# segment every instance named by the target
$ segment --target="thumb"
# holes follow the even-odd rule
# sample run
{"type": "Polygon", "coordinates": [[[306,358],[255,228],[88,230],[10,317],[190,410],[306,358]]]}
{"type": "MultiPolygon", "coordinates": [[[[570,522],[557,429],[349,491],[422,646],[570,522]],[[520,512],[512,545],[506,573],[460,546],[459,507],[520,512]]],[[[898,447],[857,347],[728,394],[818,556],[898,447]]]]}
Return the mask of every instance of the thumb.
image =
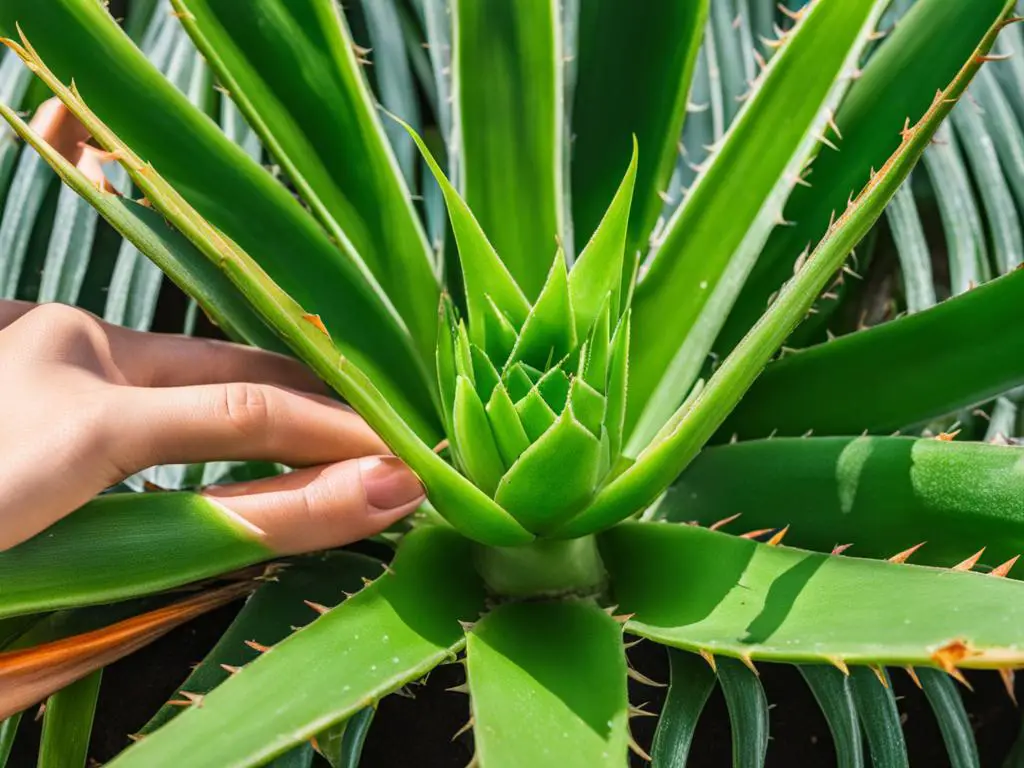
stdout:
{"type": "Polygon", "coordinates": [[[278,477],[242,483],[207,488],[203,494],[258,531],[267,547],[278,554],[294,554],[338,547],[377,534],[415,510],[425,497],[423,488],[416,476],[395,456],[370,456],[329,465],[298,470],[278,477]]]}

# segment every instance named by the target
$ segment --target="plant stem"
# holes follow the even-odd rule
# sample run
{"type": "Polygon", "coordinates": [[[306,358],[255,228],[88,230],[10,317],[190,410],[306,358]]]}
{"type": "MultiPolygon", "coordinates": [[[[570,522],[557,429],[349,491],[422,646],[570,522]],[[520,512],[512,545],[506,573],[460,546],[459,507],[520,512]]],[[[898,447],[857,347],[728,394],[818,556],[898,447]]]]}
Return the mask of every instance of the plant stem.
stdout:
{"type": "Polygon", "coordinates": [[[477,546],[474,550],[474,564],[492,594],[499,597],[515,599],[562,596],[595,596],[602,592],[606,584],[607,576],[594,536],[588,536],[569,540],[539,540],[520,547],[499,547],[477,546]]]}

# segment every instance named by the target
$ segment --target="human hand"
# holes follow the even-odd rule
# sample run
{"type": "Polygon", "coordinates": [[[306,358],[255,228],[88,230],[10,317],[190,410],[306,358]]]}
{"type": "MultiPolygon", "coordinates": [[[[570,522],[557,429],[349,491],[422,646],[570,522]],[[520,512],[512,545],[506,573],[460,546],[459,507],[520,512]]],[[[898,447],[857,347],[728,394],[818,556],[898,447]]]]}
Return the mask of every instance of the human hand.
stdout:
{"type": "Polygon", "coordinates": [[[205,489],[205,494],[258,531],[269,550],[286,554],[330,548],[373,535],[413,511],[424,498],[420,482],[359,417],[328,397],[322,384],[298,362],[274,354],[228,343],[170,335],[141,333],[110,325],[83,311],[63,305],[0,301],[0,551],[27,540],[123,478],[155,464],[200,462],[223,459],[276,461],[303,468],[275,478],[205,489]]]}

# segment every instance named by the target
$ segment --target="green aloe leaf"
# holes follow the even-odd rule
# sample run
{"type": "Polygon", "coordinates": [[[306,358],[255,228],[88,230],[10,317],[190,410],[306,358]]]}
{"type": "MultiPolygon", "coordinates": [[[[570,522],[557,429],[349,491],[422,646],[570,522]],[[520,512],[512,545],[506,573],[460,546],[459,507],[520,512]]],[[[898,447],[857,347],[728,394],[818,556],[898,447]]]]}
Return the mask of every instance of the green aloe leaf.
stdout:
{"type": "Polygon", "coordinates": [[[133,493],[103,495],[52,526],[43,534],[0,554],[0,617],[42,612],[66,607],[110,602],[166,589],[266,560],[273,556],[252,531],[213,502],[195,493],[133,493]]]}
{"type": "Polygon", "coordinates": [[[1019,582],[987,575],[814,553],[759,543],[693,526],[647,523],[624,523],[600,535],[600,544],[619,608],[634,615],[626,625],[629,632],[675,647],[735,657],[805,663],[878,664],[984,668],[1016,666],[1024,655],[1020,647],[1017,613],[1024,613],[1024,586],[1019,582]],[[687,584],[686,600],[678,598],[678,584],[687,584]]]}
{"type": "Polygon", "coordinates": [[[546,370],[552,361],[560,361],[576,347],[577,338],[564,252],[559,248],[541,291],[523,324],[510,358],[514,362],[523,361],[541,370],[546,370]]]}
{"type": "Polygon", "coordinates": [[[504,385],[498,384],[494,389],[485,409],[502,459],[506,467],[512,466],[522,453],[529,447],[531,442],[504,385]]]}
{"type": "Polygon", "coordinates": [[[716,675],[705,661],[695,654],[675,649],[668,649],[671,676],[668,694],[660,716],[652,747],[652,763],[660,768],[685,768],[692,740],[702,711],[717,681],[716,675]]]}
{"type": "MultiPolygon", "coordinates": [[[[770,298],[791,276],[801,253],[828,233],[833,215],[838,217],[847,205],[848,196],[868,184],[873,169],[880,169],[901,143],[900,132],[909,116],[912,123],[928,110],[936,90],[946,88],[992,24],[1005,13],[1007,5],[1003,0],[980,0],[969,5],[941,0],[919,0],[888,34],[849,90],[834,117],[843,139],[832,138],[841,151],[821,150],[807,179],[811,186],[795,186],[783,214],[792,225],[774,229],[714,346],[719,357],[728,354],[764,312],[770,298]]],[[[818,301],[816,314],[798,332],[798,337],[820,328],[836,305],[834,301],[818,301]]]]}
{"type": "Polygon", "coordinates": [[[873,670],[863,667],[856,667],[850,671],[853,697],[867,740],[873,765],[897,768],[909,768],[906,746],[895,698],[888,675],[883,669],[873,670]]]}
{"type": "Polygon", "coordinates": [[[576,419],[571,408],[566,408],[554,424],[522,454],[501,479],[494,497],[496,502],[529,530],[540,533],[555,527],[577,511],[591,496],[598,480],[597,474],[601,457],[600,442],[589,430],[576,419]],[[558,467],[558,482],[551,482],[549,477],[552,467],[558,467]]]}
{"type": "Polygon", "coordinates": [[[470,207],[449,181],[422,139],[406,124],[406,129],[413,138],[442,191],[457,244],[465,287],[470,328],[475,342],[487,349],[488,345],[481,333],[487,325],[485,319],[488,300],[494,303],[516,328],[521,326],[530,310],[529,303],[504,262],[498,255],[470,207]]]}
{"type": "Polygon", "coordinates": [[[478,623],[468,635],[467,663],[477,756],[482,768],[552,765],[586,768],[623,765],[627,750],[628,728],[627,671],[619,624],[599,608],[583,602],[526,602],[501,605],[478,623]]]}
{"type": "Polygon", "coordinates": [[[618,181],[621,165],[626,160],[629,135],[636,136],[643,153],[636,168],[637,194],[629,226],[630,259],[638,248],[642,250],[663,206],[659,192],[666,188],[677,156],[677,140],[683,128],[687,100],[708,7],[708,0],[681,3],[670,0],[652,0],[636,5],[613,0],[585,0],[579,3],[575,92],[572,107],[572,212],[579,239],[595,231],[618,181]]]}
{"type": "Polygon", "coordinates": [[[461,375],[457,379],[452,435],[458,452],[469,476],[487,495],[494,495],[505,469],[484,405],[469,379],[461,375]]]}
{"type": "Polygon", "coordinates": [[[993,256],[1000,272],[1006,272],[1024,261],[1024,237],[1021,222],[1006,175],[1013,168],[1009,162],[1001,161],[996,149],[993,133],[989,128],[991,118],[976,101],[967,100],[964,106],[951,113],[951,121],[961,141],[966,158],[977,181],[977,188],[986,213],[987,222],[993,238],[993,256]]]}
{"type": "Polygon", "coordinates": [[[834,744],[838,768],[863,768],[864,764],[863,743],[859,720],[854,702],[850,677],[834,667],[804,664],[798,667],[827,720],[834,744]]]}
{"type": "Polygon", "coordinates": [[[8,718],[0,722],[0,768],[6,768],[18,729],[21,719],[21,715],[19,714],[8,718]]]}
{"type": "Polygon", "coordinates": [[[923,163],[929,177],[941,215],[946,245],[949,250],[950,282],[952,294],[957,295],[988,279],[987,248],[976,197],[960,150],[950,125],[946,123],[936,132],[934,144],[923,154],[923,163]]]}
{"type": "Polygon", "coordinates": [[[923,668],[916,671],[922,687],[935,715],[943,737],[952,768],[980,768],[980,758],[974,736],[973,728],[956,685],[948,675],[933,669],[923,668]]]}
{"type": "MultiPolygon", "coordinates": [[[[567,242],[563,184],[563,59],[559,4],[554,0],[497,0],[485,4],[470,0],[452,0],[454,50],[453,61],[455,112],[459,124],[461,181],[463,195],[510,272],[528,298],[534,299],[541,289],[557,238],[567,242]]],[[[464,273],[471,268],[463,262],[464,273]]]]}
{"type": "Polygon", "coordinates": [[[1015,318],[1024,294],[1024,271],[1017,271],[924,311],[828,342],[771,363],[722,427],[718,439],[727,439],[733,432],[746,439],[774,434],[799,435],[812,428],[819,435],[885,433],[986,400],[1024,382],[1024,340],[1015,328],[1015,318]],[[828,397],[809,396],[810,390],[829,393],[828,397]],[[884,378],[871,374],[885,369],[884,378]]]}
{"type": "Polygon", "coordinates": [[[742,516],[729,530],[790,527],[786,541],[792,545],[828,552],[837,544],[852,544],[851,555],[885,558],[926,541],[913,562],[944,566],[957,564],[985,547],[982,563],[994,567],[1024,552],[1024,479],[1019,448],[978,443],[895,437],[780,438],[716,447],[703,452],[668,493],[658,513],[671,521],[697,521],[705,526],[740,512],[742,516]]]}
{"type": "Polygon", "coordinates": [[[137,173],[145,162],[198,211],[188,215],[201,216],[258,262],[307,312],[317,314],[345,352],[374,373],[377,382],[408,419],[419,422],[420,431],[429,437],[435,417],[427,361],[415,353],[411,338],[383,296],[341,252],[289,191],[222,133],[218,126],[163,77],[124,34],[102,5],[88,0],[61,0],[41,6],[28,0],[16,0],[0,8],[0,32],[17,37],[16,22],[52,73],[33,60],[39,73],[107,150],[117,150],[121,159],[131,157],[133,180],[157,208],[174,222],[158,191],[162,178],[147,186],[137,173]],[[110,130],[103,130],[60,85],[73,77],[78,92],[110,130]]]}
{"type": "Polygon", "coordinates": [[[341,721],[450,658],[464,645],[464,635],[458,621],[475,619],[484,606],[484,591],[471,566],[469,543],[450,530],[430,526],[410,533],[403,541],[389,573],[262,655],[203,698],[202,707],[193,707],[116,758],[110,766],[158,768],[186,764],[200,768],[237,768],[260,765],[332,725],[341,721]],[[251,715],[252,701],[269,703],[258,718],[251,715]],[[227,731],[231,739],[218,738],[227,731]]]}
{"type": "Polygon", "coordinates": [[[537,388],[533,387],[528,390],[526,395],[516,402],[515,407],[522,425],[531,443],[539,439],[555,422],[558,416],[547,403],[537,388]]]}
{"type": "Polygon", "coordinates": [[[0,298],[15,299],[27,257],[32,233],[47,192],[53,181],[53,174],[44,161],[34,153],[23,151],[14,170],[13,179],[7,193],[0,223],[0,249],[4,254],[4,258],[0,263],[0,298]]]}
{"type": "Polygon", "coordinates": [[[758,768],[763,767],[768,746],[769,726],[768,702],[758,676],[741,662],[731,658],[722,658],[717,661],[718,676],[728,709],[731,726],[733,758],[733,765],[737,768],[758,768]]]}
{"type": "Polygon", "coordinates": [[[911,186],[912,179],[908,177],[886,209],[886,215],[896,248],[902,276],[907,312],[913,314],[936,304],[935,286],[931,266],[930,248],[926,239],[924,229],[911,186]]]}
{"type": "Polygon", "coordinates": [[[618,324],[612,337],[609,348],[607,382],[605,391],[607,400],[605,423],[609,435],[612,458],[618,457],[623,448],[630,381],[629,376],[629,353],[631,341],[632,313],[628,309],[618,324]]]}
{"type": "Polygon", "coordinates": [[[432,255],[361,67],[341,11],[318,0],[257,0],[242,14],[230,0],[173,0],[183,24],[237,104],[323,224],[359,271],[368,273],[395,306],[425,359],[432,357],[435,340],[433,319],[439,291],[432,255]]]}
{"type": "Polygon", "coordinates": [[[629,165],[611,203],[569,274],[569,286],[572,310],[575,317],[575,332],[578,339],[586,338],[606,303],[610,301],[612,315],[617,318],[619,314],[619,295],[623,281],[623,261],[627,246],[627,233],[638,165],[638,145],[634,135],[633,151],[629,165]]]}
{"type": "MultiPolygon", "coordinates": [[[[376,709],[369,707],[358,712],[347,720],[330,728],[316,736],[317,752],[330,764],[331,768],[358,768],[363,746],[376,709]]],[[[305,753],[308,746],[311,760],[313,751],[311,745],[302,745],[276,760],[279,761],[298,751],[305,753]]],[[[274,762],[270,768],[285,768],[274,762]]]]}
{"type": "MultiPolygon", "coordinates": [[[[344,600],[346,593],[355,593],[363,586],[361,579],[379,577],[382,564],[377,560],[352,553],[339,551],[319,554],[292,561],[266,581],[256,590],[211,650],[177,690],[204,696],[233,675],[232,669],[242,667],[258,657],[260,652],[245,643],[251,640],[265,646],[275,645],[292,634],[294,626],[302,626],[311,622],[322,608],[333,608],[344,600]]],[[[184,711],[180,705],[165,704],[139,732],[145,734],[156,730],[184,711]]],[[[181,694],[176,694],[173,699],[182,699],[181,694]]]]}
{"type": "Polygon", "coordinates": [[[637,287],[633,306],[636,334],[631,363],[631,399],[627,416],[628,430],[637,429],[634,445],[643,446],[670,416],[698,375],[744,281],[781,214],[794,183],[818,147],[822,136],[888,0],[842,0],[808,5],[762,73],[721,145],[665,228],[664,236],[648,261],[646,274],[637,287]]]}
{"type": "Polygon", "coordinates": [[[46,703],[39,751],[38,768],[85,768],[94,715],[103,671],[97,671],[71,684],[62,690],[50,696],[46,703]]]}
{"type": "Polygon", "coordinates": [[[95,210],[72,190],[62,186],[58,198],[55,221],[62,224],[52,230],[48,244],[40,288],[37,297],[39,302],[56,302],[74,304],[78,302],[89,264],[98,218],[95,210]]]}
{"type": "MultiPolygon", "coordinates": [[[[751,401],[744,396],[767,362],[805,315],[821,290],[882,213],[887,204],[931,140],[932,135],[983,63],[1003,22],[996,21],[946,90],[937,92],[930,108],[917,124],[907,127],[899,148],[838,219],[758,323],[717,370],[697,396],[674,432],[657,447],[599,491],[590,506],[557,533],[562,536],[579,535],[598,530],[637,512],[652,502],[682,471],[742,399],[741,409],[751,401]]],[[[1007,1],[1003,10],[1007,13],[1013,3],[1007,1]]],[[[925,316],[923,312],[907,320],[925,316]]]]}

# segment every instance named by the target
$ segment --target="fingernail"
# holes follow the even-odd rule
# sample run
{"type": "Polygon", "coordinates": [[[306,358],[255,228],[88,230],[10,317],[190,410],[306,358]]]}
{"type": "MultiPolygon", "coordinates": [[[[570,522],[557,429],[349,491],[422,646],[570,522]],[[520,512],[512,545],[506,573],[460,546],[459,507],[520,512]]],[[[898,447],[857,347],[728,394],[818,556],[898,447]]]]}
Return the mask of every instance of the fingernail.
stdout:
{"type": "Polygon", "coordinates": [[[373,513],[390,513],[402,508],[416,506],[425,496],[424,489],[417,477],[403,462],[392,456],[377,456],[360,459],[359,467],[368,505],[373,513]]]}

